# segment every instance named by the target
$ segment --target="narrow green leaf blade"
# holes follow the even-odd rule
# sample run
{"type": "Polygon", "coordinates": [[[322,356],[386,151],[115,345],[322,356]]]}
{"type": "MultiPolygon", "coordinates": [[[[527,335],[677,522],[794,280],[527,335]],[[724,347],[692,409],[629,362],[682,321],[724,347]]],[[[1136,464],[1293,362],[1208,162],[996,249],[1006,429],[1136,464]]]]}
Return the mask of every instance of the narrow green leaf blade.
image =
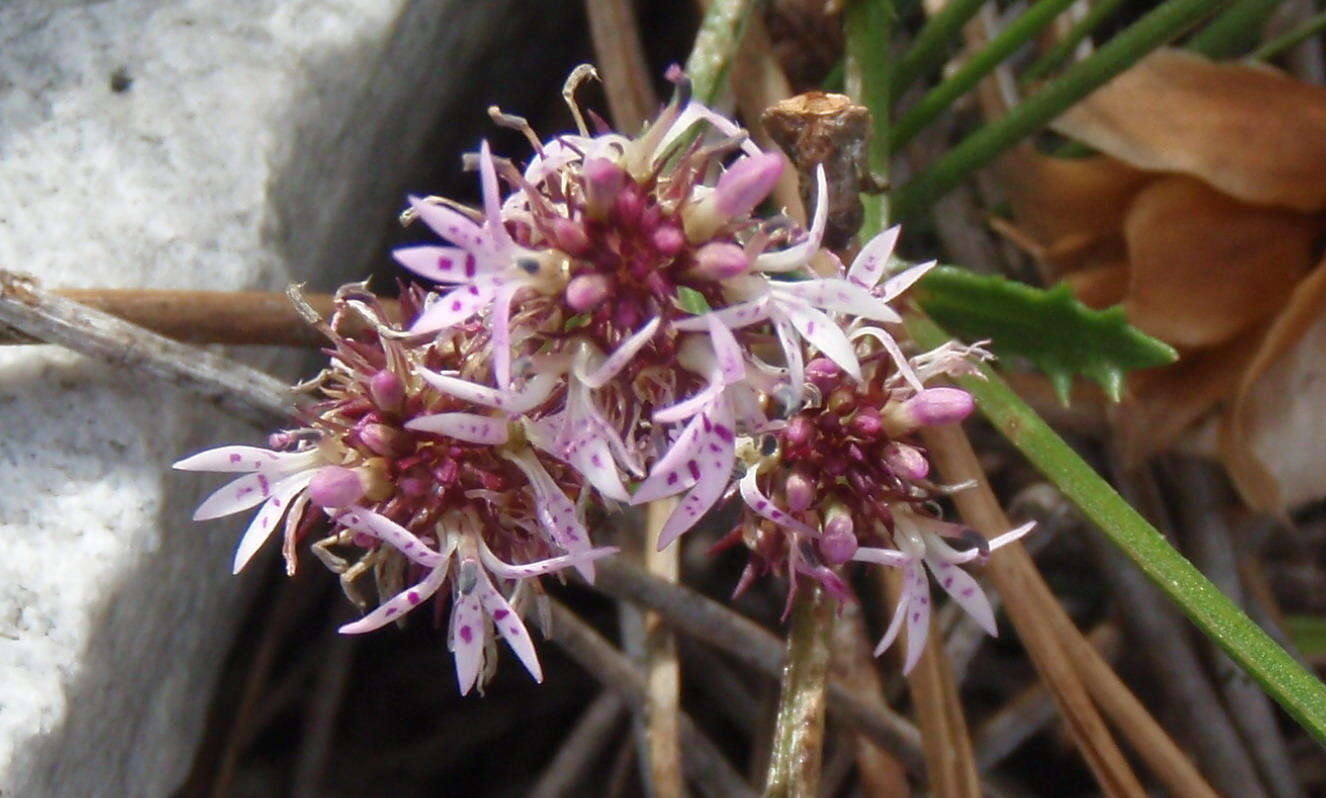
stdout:
{"type": "Polygon", "coordinates": [[[920,304],[940,325],[968,340],[991,339],[994,349],[1003,356],[1022,355],[1048,375],[1061,401],[1067,404],[1072,378],[1079,375],[1096,381],[1114,401],[1119,400],[1125,372],[1170,364],[1178,358],[1174,349],[1129,325],[1120,306],[1097,312],[1076,300],[1067,286],[1042,289],[995,275],[984,275],[953,267],[938,267],[921,282],[920,304]]]}

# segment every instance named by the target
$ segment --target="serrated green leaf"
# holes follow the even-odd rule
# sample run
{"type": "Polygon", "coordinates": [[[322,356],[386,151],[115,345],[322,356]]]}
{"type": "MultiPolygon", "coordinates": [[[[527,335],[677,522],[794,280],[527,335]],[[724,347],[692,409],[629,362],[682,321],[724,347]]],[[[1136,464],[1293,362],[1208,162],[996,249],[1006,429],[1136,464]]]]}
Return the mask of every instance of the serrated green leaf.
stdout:
{"type": "Polygon", "coordinates": [[[679,286],[675,304],[682,310],[693,315],[702,315],[710,312],[711,308],[704,296],[698,291],[686,286],[679,286]]]}
{"type": "Polygon", "coordinates": [[[1121,397],[1124,376],[1128,371],[1168,365],[1179,357],[1172,347],[1145,334],[1128,324],[1121,306],[1099,311],[1091,309],[1076,300],[1067,286],[1042,289],[995,275],[983,275],[955,267],[940,267],[931,271],[921,282],[920,304],[939,324],[968,340],[990,339],[997,354],[1023,356],[1047,374],[1061,402],[1068,404],[1072,379],[1076,374],[1095,380],[1115,402],[1121,397]]]}

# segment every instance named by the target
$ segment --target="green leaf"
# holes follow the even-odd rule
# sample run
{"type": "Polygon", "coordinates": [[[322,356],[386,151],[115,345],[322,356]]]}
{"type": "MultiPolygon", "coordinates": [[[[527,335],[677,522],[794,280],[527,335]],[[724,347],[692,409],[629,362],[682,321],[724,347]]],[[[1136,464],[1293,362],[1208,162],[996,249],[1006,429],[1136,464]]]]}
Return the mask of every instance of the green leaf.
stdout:
{"type": "Polygon", "coordinates": [[[1314,657],[1326,654],[1326,618],[1316,616],[1300,615],[1290,615],[1285,618],[1287,630],[1295,645],[1304,656],[1314,657]]]}
{"type": "Polygon", "coordinates": [[[990,339],[998,354],[1024,356],[1048,375],[1060,400],[1067,406],[1073,375],[1085,376],[1099,383],[1113,400],[1119,401],[1125,372],[1166,365],[1178,359],[1175,349],[1130,327],[1120,306],[1101,311],[1092,310],[1075,299],[1067,285],[1044,290],[995,275],[984,275],[953,267],[938,267],[921,281],[920,304],[940,325],[968,340],[990,339]]]}
{"type": "Polygon", "coordinates": [[[591,315],[583,313],[568,317],[563,324],[563,331],[567,332],[587,325],[591,320],[591,315]]]}
{"type": "Polygon", "coordinates": [[[704,296],[697,290],[684,286],[680,286],[675,300],[677,307],[686,312],[695,315],[702,315],[711,311],[711,308],[704,296]]]}

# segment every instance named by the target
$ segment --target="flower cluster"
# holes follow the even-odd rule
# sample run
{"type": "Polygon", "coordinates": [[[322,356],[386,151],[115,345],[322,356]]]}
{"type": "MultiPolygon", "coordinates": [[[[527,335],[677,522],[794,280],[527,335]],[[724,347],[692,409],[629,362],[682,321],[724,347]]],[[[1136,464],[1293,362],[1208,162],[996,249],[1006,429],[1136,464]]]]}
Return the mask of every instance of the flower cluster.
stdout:
{"type": "Polygon", "coordinates": [[[273,436],[270,449],[229,445],[182,460],[176,468],[244,473],[203,502],[195,517],[212,518],[261,505],[236,554],[237,571],[284,520],[284,550],[291,570],[298,542],[325,529],[313,550],[353,587],[371,571],[382,600],[343,632],[364,632],[395,620],[431,597],[451,605],[449,639],[463,693],[491,670],[497,632],[538,680],[539,664],[518,610],[541,593],[536,577],[571,567],[593,580],[593,561],[614,551],[591,546],[585,512],[679,497],[658,538],[661,549],[692,528],[725,496],[739,491],[748,510],[735,536],[752,550],[746,577],[778,569],[791,580],[814,579],[847,598],[842,568],[853,559],[904,569],[907,588],[883,648],[907,619],[911,667],[928,623],[925,562],[946,590],[993,632],[990,609],[972,578],[954,566],[987,554],[985,547],[956,550],[942,540],[949,526],[934,515],[926,457],[909,436],[921,426],[957,422],[972,408],[965,392],[924,384],[933,377],[966,369],[981,350],[953,347],[909,358],[887,328],[901,320],[889,304],[925,273],[929,263],[889,275],[896,228],[867,243],[848,267],[822,245],[829,202],[822,169],[811,224],[757,212],[785,167],[781,154],[760,151],[734,123],[690,99],[686,79],[676,74],[677,91],[662,112],[634,139],[603,129],[592,135],[572,100],[579,131],[543,142],[514,117],[495,117],[526,132],[537,153],[523,170],[480,147],[476,163],[482,191],[481,212],[438,198],[412,197],[405,219],[422,221],[444,241],[396,250],[396,261],[437,288],[406,287],[396,317],[360,284],[339,291],[331,321],[320,325],[330,341],[328,369],[304,387],[318,396],[300,411],[300,427],[273,436]]]}

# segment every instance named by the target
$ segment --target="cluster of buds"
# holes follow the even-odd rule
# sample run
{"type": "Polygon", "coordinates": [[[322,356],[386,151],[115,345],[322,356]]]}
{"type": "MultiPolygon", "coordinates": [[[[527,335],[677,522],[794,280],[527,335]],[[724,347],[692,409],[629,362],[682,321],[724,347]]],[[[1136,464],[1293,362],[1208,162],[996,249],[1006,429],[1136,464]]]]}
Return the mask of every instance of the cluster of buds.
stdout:
{"type": "MultiPolygon", "coordinates": [[[[853,559],[902,568],[908,576],[904,599],[883,646],[908,619],[910,647],[919,651],[929,616],[924,561],[954,598],[994,631],[988,606],[971,577],[952,566],[982,556],[989,548],[957,550],[943,542],[925,455],[909,438],[918,427],[960,421],[972,404],[959,389],[924,386],[934,376],[966,370],[980,350],[952,346],[909,359],[887,328],[901,319],[888,305],[925,273],[930,263],[889,275],[896,228],[866,243],[849,268],[822,245],[829,203],[824,171],[817,172],[813,219],[807,227],[782,214],[757,214],[785,166],[781,154],[759,150],[736,124],[691,99],[686,77],[674,72],[675,95],[635,139],[602,128],[591,134],[575,101],[569,100],[579,131],[541,142],[522,120],[493,111],[494,119],[525,132],[537,153],[523,170],[480,147],[477,158],[484,207],[478,212],[444,199],[412,197],[405,221],[421,220],[445,242],[396,250],[397,262],[440,288],[406,287],[396,318],[361,285],[342,288],[330,323],[318,323],[330,342],[331,366],[304,387],[319,397],[301,411],[301,426],[273,437],[271,449],[226,446],[178,462],[182,469],[247,472],[203,503],[196,517],[212,518],[262,504],[235,557],[239,569],[284,520],[284,550],[292,570],[296,545],[316,529],[327,531],[313,549],[348,582],[371,572],[381,598],[375,609],[342,630],[357,633],[385,625],[431,597],[451,604],[450,635],[462,692],[482,682],[498,633],[537,679],[539,666],[518,610],[539,594],[538,576],[573,566],[592,581],[594,560],[613,552],[590,544],[585,512],[680,497],[658,536],[661,549],[689,530],[725,496],[739,491],[749,509],[737,535],[753,552],[743,585],[757,573],[783,570],[792,583],[813,578],[846,599],[842,570],[853,559]]],[[[567,85],[567,97],[592,70],[580,69],[567,85]]]]}

